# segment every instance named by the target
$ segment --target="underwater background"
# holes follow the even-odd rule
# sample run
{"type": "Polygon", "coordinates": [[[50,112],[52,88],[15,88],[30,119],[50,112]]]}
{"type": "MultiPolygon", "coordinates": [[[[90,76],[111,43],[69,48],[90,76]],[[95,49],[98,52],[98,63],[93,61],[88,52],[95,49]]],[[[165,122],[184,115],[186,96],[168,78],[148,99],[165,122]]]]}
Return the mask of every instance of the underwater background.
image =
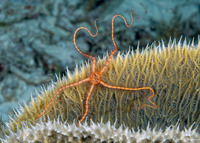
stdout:
{"type": "MultiPolygon", "coordinates": [[[[98,57],[102,57],[112,50],[113,46],[111,38],[111,22],[114,15],[119,14],[125,17],[129,23],[131,22],[130,11],[133,10],[139,15],[139,19],[129,28],[125,26],[124,21],[120,18],[116,18],[115,23],[115,39],[118,45],[120,51],[127,51],[130,49],[136,49],[139,43],[140,48],[145,48],[147,44],[157,45],[162,39],[166,45],[170,38],[179,41],[180,37],[187,38],[188,43],[194,39],[197,44],[200,32],[200,0],[86,0],[5,0],[0,0],[0,89],[0,109],[1,123],[7,121],[14,113],[13,108],[19,108],[19,104],[29,103],[31,96],[35,96],[37,92],[41,90],[41,87],[45,87],[49,84],[51,80],[55,81],[55,74],[63,76],[67,68],[73,72],[74,68],[82,63],[82,61],[88,60],[76,51],[73,42],[73,35],[75,30],[79,27],[83,26],[95,33],[94,20],[98,17],[97,24],[99,31],[97,37],[93,38],[84,30],[80,31],[77,37],[77,44],[83,52],[98,57]]],[[[132,17],[136,20],[136,14],[132,17]]]]}

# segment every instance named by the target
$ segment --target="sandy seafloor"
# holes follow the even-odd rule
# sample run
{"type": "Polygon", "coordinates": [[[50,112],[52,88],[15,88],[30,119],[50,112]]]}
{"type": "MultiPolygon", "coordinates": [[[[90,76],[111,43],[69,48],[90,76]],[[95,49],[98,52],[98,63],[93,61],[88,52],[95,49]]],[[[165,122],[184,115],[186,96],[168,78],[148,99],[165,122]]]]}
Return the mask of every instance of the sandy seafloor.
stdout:
{"type": "Polygon", "coordinates": [[[31,96],[35,97],[35,92],[48,85],[51,81],[55,81],[55,74],[63,75],[66,71],[66,68],[73,72],[74,67],[87,59],[75,50],[73,43],[73,35],[75,30],[80,26],[84,26],[90,29],[92,33],[96,33],[93,23],[95,18],[101,18],[96,22],[99,29],[99,35],[95,38],[90,37],[88,33],[83,30],[77,37],[77,42],[81,50],[86,53],[101,57],[107,53],[107,51],[111,51],[113,47],[111,39],[111,23],[112,17],[116,14],[122,14],[130,23],[130,10],[136,11],[139,16],[139,20],[134,21],[134,25],[130,28],[126,28],[122,19],[118,18],[115,21],[115,37],[120,51],[126,51],[130,48],[135,49],[140,42],[140,48],[144,48],[147,44],[158,44],[161,39],[167,44],[170,37],[180,40],[180,36],[186,37],[189,43],[194,38],[196,43],[200,32],[200,0],[109,0],[89,0],[85,1],[79,0],[49,0],[45,1],[41,0],[0,0],[0,88],[0,115],[3,121],[7,121],[9,116],[13,116],[13,108],[19,108],[19,104],[23,104],[30,101],[31,96]]]}

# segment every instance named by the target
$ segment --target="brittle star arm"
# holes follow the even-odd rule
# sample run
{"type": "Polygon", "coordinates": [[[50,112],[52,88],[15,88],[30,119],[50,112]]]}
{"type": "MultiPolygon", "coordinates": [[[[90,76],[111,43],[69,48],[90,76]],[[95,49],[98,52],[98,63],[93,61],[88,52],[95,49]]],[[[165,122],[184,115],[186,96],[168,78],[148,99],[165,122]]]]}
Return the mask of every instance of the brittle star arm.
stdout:
{"type": "Polygon", "coordinates": [[[153,101],[152,103],[151,98],[153,98],[155,94],[153,89],[151,87],[147,87],[135,88],[129,88],[117,86],[112,86],[107,84],[102,81],[99,83],[106,87],[114,89],[127,90],[132,91],[136,91],[140,90],[145,89],[151,90],[152,94],[148,99],[149,102],[153,105],[155,106],[153,106],[146,104],[142,104],[142,106],[137,108],[138,109],[142,109],[144,105],[145,106],[146,106],[156,109],[157,107],[157,106],[153,101]]]}
{"type": "Polygon", "coordinates": [[[78,47],[76,43],[76,35],[79,30],[84,29],[87,31],[88,31],[89,34],[93,37],[97,36],[98,32],[98,27],[97,29],[96,21],[99,19],[96,19],[94,23],[96,30],[96,34],[91,34],[91,33],[88,29],[84,27],[80,27],[74,32],[74,36],[73,39],[74,45],[78,52],[82,54],[82,55],[91,59],[92,59],[93,62],[92,67],[92,72],[95,72],[96,58],[90,55],[88,55],[82,52],[78,47]]]}
{"type": "Polygon", "coordinates": [[[131,16],[131,20],[132,18],[131,24],[128,25],[126,20],[123,16],[119,15],[117,15],[113,16],[112,21],[112,41],[115,48],[114,49],[111,53],[105,65],[101,71],[100,70],[100,75],[102,75],[104,71],[105,71],[109,64],[111,59],[112,59],[113,55],[117,52],[118,48],[114,40],[114,21],[116,17],[121,17],[123,19],[126,26],[126,27],[130,27],[133,23],[133,18],[132,13],[135,13],[137,16],[136,20],[137,19],[139,18],[138,14],[134,11],[132,11],[130,12],[131,16]]]}
{"type": "Polygon", "coordinates": [[[82,84],[83,83],[87,82],[91,79],[89,78],[85,78],[87,79],[84,79],[78,82],[64,86],[58,89],[57,91],[49,103],[45,108],[42,113],[39,114],[36,118],[36,119],[40,118],[43,114],[47,114],[50,110],[46,113],[45,112],[54,100],[59,93],[63,90],[67,88],[82,84]]]}
{"type": "Polygon", "coordinates": [[[80,118],[80,123],[84,120],[87,115],[87,114],[89,110],[89,106],[88,108],[89,104],[89,100],[95,85],[96,84],[92,84],[90,88],[89,92],[86,99],[86,107],[85,112],[81,119],[80,118]]]}
{"type": "Polygon", "coordinates": [[[44,112],[46,113],[42,112],[45,113],[42,115],[44,115],[48,114],[55,104],[56,104],[61,101],[63,101],[63,99],[62,99],[60,100],[59,100],[55,102],[50,106],[52,107],[49,107],[48,111],[44,112]]]}

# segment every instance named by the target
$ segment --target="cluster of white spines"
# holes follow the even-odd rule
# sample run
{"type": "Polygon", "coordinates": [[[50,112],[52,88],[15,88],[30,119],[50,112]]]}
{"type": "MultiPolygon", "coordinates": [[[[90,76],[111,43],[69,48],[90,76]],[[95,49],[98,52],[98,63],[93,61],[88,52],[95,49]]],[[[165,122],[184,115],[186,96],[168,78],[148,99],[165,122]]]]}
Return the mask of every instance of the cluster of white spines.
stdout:
{"type": "Polygon", "coordinates": [[[29,127],[26,125],[21,129],[17,129],[17,130],[16,134],[10,131],[10,135],[6,137],[6,139],[1,142],[8,143],[17,141],[26,142],[31,142],[38,141],[42,142],[46,139],[45,138],[52,135],[52,133],[56,134],[60,134],[67,137],[69,141],[73,142],[74,138],[81,141],[82,138],[91,137],[91,141],[93,142],[100,141],[109,141],[120,142],[124,141],[128,143],[136,141],[135,142],[139,143],[145,140],[151,140],[152,142],[157,141],[163,142],[167,140],[172,140],[175,142],[181,141],[184,142],[191,142],[196,143],[200,142],[200,136],[194,128],[192,131],[192,126],[188,129],[186,129],[182,131],[179,130],[179,125],[173,126],[166,128],[163,132],[160,128],[157,132],[155,128],[151,129],[149,125],[147,126],[146,130],[142,130],[135,132],[133,129],[131,130],[124,126],[121,126],[118,128],[115,127],[115,124],[111,125],[110,122],[104,123],[103,122],[97,123],[90,121],[90,125],[85,122],[78,127],[77,126],[75,122],[71,124],[63,123],[62,124],[59,120],[55,121],[50,121],[50,120],[46,122],[41,121],[34,126],[29,127]]]}

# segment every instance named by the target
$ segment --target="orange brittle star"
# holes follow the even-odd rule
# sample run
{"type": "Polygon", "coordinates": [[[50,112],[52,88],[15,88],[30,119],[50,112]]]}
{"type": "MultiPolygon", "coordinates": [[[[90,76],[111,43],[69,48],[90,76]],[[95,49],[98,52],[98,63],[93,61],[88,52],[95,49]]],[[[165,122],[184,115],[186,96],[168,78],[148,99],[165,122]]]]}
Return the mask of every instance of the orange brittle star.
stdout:
{"type": "MultiPolygon", "coordinates": [[[[141,107],[136,108],[139,109],[143,108],[143,106],[148,106],[152,108],[157,108],[157,105],[151,101],[151,97],[152,99],[154,96],[154,90],[150,87],[132,88],[123,87],[110,85],[107,84],[103,81],[101,79],[102,74],[104,73],[108,66],[114,54],[117,52],[118,48],[114,40],[114,19],[117,17],[121,17],[124,21],[126,26],[129,27],[133,24],[133,18],[132,13],[134,12],[137,16],[137,20],[139,17],[135,11],[131,11],[130,14],[131,14],[131,18],[132,20],[130,25],[127,24],[126,20],[123,16],[119,15],[114,15],[112,19],[112,41],[114,45],[115,48],[114,49],[111,53],[105,65],[100,71],[96,71],[95,67],[96,65],[96,58],[92,56],[86,54],[81,51],[80,50],[77,46],[76,41],[76,35],[79,30],[83,29],[87,30],[89,34],[93,37],[97,36],[98,32],[98,29],[96,23],[96,19],[94,23],[96,30],[96,34],[93,35],[87,28],[83,27],[79,27],[74,33],[73,40],[75,47],[79,53],[80,53],[84,56],[90,58],[92,61],[92,72],[90,76],[90,77],[84,79],[78,82],[64,86],[58,89],[57,91],[49,103],[45,108],[41,114],[36,117],[37,119],[41,117],[44,113],[44,115],[48,113],[49,112],[51,108],[45,113],[45,112],[54,100],[59,93],[63,90],[67,88],[68,88],[82,84],[86,82],[90,82],[91,84],[86,100],[85,109],[85,111],[82,117],[79,121],[81,123],[86,117],[88,113],[89,109],[89,103],[90,97],[93,91],[94,87],[98,84],[99,84],[108,88],[115,89],[123,90],[134,91],[138,90],[147,89],[151,91],[152,93],[152,94],[148,99],[148,100],[153,106],[146,104],[142,104],[141,107]]],[[[56,103],[58,102],[57,100],[52,106],[56,103]]]]}

